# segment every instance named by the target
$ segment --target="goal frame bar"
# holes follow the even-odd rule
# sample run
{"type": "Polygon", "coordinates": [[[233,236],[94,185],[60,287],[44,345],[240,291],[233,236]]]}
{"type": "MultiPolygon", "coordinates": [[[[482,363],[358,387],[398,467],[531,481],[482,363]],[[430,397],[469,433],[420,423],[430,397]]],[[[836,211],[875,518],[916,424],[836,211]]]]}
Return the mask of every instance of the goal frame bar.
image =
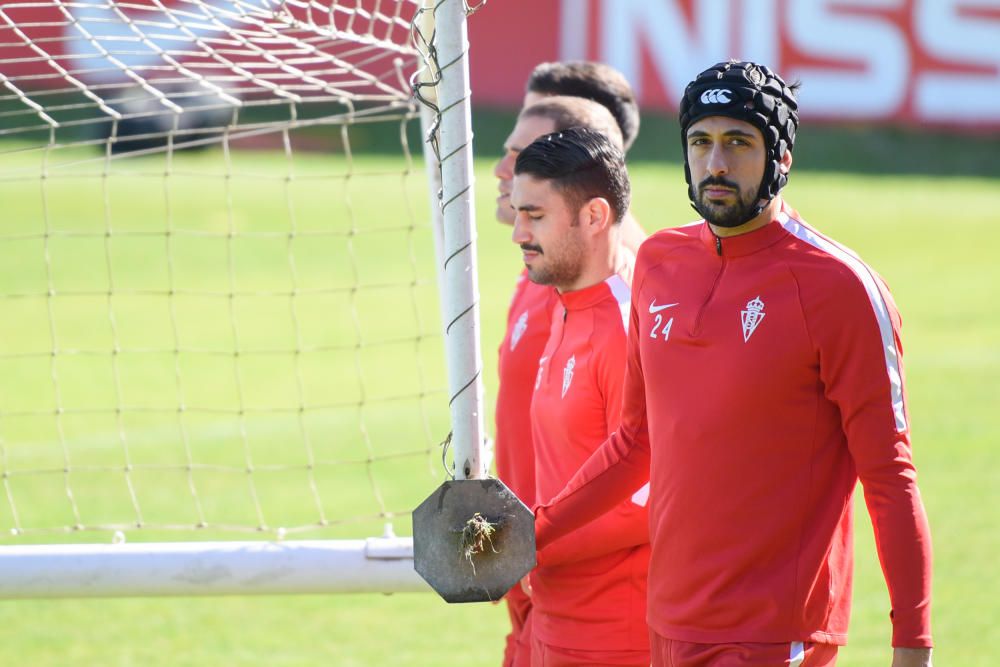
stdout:
{"type": "Polygon", "coordinates": [[[0,599],[41,598],[185,596],[352,593],[430,592],[429,586],[414,572],[412,537],[381,537],[356,540],[241,541],[113,544],[16,545],[0,547],[0,599]]]}

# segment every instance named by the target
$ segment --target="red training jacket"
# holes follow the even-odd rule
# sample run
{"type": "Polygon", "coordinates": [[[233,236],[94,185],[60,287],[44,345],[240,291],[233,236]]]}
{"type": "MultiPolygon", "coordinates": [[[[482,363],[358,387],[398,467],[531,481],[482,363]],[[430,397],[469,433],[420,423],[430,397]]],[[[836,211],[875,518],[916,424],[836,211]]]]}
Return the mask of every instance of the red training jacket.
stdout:
{"type": "Polygon", "coordinates": [[[538,363],[548,338],[551,314],[558,300],[554,287],[536,284],[528,280],[526,268],[520,275],[508,310],[506,334],[499,348],[498,368],[499,384],[495,413],[495,450],[497,475],[529,508],[535,504],[534,456],[529,412],[538,363]]]}
{"type": "MultiPolygon", "coordinates": [[[[626,326],[630,295],[627,281],[617,274],[595,285],[559,295],[560,303],[554,310],[550,335],[539,364],[531,408],[537,499],[548,500],[560,491],[579,468],[617,427],[621,412],[627,337],[626,326]]],[[[579,650],[648,650],[648,628],[646,624],[646,584],[649,553],[647,493],[640,493],[578,530],[539,557],[539,565],[532,574],[533,633],[544,644],[579,650]]],[[[632,261],[623,272],[630,277],[632,261]]]]}
{"type": "Polygon", "coordinates": [[[652,629],[665,638],[700,643],[809,641],[844,644],[848,625],[852,574],[852,495],[860,477],[891,597],[894,647],[930,647],[931,538],[911,459],[897,310],[883,281],[853,253],[810,228],[787,206],[775,221],[753,232],[719,240],[703,222],[654,234],[639,250],[633,292],[622,425],[585,465],[552,504],[537,511],[536,531],[540,550],[640,486],[650,474],[651,557],[648,619],[652,629]]]}

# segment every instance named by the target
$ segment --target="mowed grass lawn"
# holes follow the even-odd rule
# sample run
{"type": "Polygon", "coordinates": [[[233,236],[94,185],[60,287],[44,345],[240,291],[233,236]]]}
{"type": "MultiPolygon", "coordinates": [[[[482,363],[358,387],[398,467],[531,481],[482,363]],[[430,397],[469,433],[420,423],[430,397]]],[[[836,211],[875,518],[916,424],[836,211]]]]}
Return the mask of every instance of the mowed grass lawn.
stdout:
{"type": "MultiPolygon", "coordinates": [[[[266,176],[233,179],[227,191],[211,155],[183,159],[168,183],[159,178],[117,179],[108,191],[97,176],[50,183],[43,212],[38,180],[0,182],[5,211],[0,227],[0,290],[4,312],[0,326],[0,432],[9,479],[7,500],[0,500],[0,529],[105,523],[194,524],[201,515],[212,526],[265,527],[261,539],[280,526],[300,526],[303,536],[359,536],[378,532],[385,513],[400,534],[409,534],[407,511],[433,490],[442,478],[436,442],[448,431],[431,249],[424,225],[427,206],[419,165],[413,178],[343,177],[344,164],[314,156],[298,158],[290,186],[283,156],[236,155],[236,172],[266,176]],[[168,218],[176,228],[203,232],[176,235],[169,254],[165,234],[143,235],[143,230],[162,230],[168,218]],[[197,408],[181,418],[157,410],[180,396],[197,408]],[[47,256],[38,221],[45,213],[52,229],[76,232],[50,236],[47,256]],[[49,357],[54,327],[60,351],[55,393],[49,357]],[[188,458],[214,466],[192,481],[183,468],[188,458]],[[94,408],[100,405],[141,407],[130,418],[94,408]],[[80,291],[75,300],[44,297],[53,286],[60,293],[80,291]],[[244,471],[248,455],[256,467],[252,493],[244,471]],[[319,465],[311,478],[305,471],[309,448],[319,465]],[[105,241],[107,201],[116,235],[105,241]],[[59,474],[67,449],[76,473],[59,474]],[[397,341],[402,331],[421,331],[421,340],[397,341]],[[385,231],[351,234],[352,222],[385,231]],[[289,240],[289,203],[298,235],[289,240]],[[126,446],[134,472],[122,472],[126,446]],[[345,235],[315,234],[331,225],[345,235]],[[331,526],[309,530],[323,516],[331,526]],[[358,411],[361,395],[373,403],[358,411]],[[372,349],[355,351],[359,339],[372,349]]],[[[1000,582],[991,572],[1000,541],[1000,476],[996,463],[1000,322],[997,303],[1000,187],[989,180],[854,175],[797,171],[786,195],[811,223],[856,250],[888,280],[902,313],[910,414],[921,487],[934,532],[936,665],[993,665],[999,655],[1000,582]]],[[[507,621],[503,605],[447,605],[430,594],[27,601],[0,601],[0,665],[498,665],[507,621]]],[[[493,222],[493,181],[488,160],[476,163],[484,359],[488,404],[496,389],[495,355],[519,262],[507,228],[493,222]]],[[[863,505],[858,503],[857,575],[850,643],[838,664],[857,667],[888,664],[888,602],[863,505]]],[[[634,211],[649,231],[692,220],[678,165],[633,165],[634,211]]],[[[186,533],[147,529],[129,531],[129,540],[181,539],[186,533]]],[[[358,159],[354,174],[399,171],[378,159],[358,159]]],[[[56,538],[109,540],[108,530],[56,538]]],[[[7,543],[55,539],[42,534],[4,538],[7,543]]]]}

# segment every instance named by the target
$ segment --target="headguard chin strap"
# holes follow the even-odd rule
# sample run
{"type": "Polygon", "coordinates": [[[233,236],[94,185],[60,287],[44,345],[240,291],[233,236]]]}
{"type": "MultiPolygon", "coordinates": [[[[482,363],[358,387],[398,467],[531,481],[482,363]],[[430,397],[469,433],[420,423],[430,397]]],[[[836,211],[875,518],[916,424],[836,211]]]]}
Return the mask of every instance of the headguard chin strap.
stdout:
{"type": "MultiPolygon", "coordinates": [[[[687,155],[687,130],[694,122],[709,116],[726,116],[751,123],[761,131],[767,150],[765,172],[760,185],[757,201],[773,199],[787,182],[788,176],[780,171],[780,163],[786,151],[793,148],[798,121],[797,104],[793,90],[775,73],[765,66],[751,62],[732,61],[719,63],[700,74],[688,84],[680,104],[679,116],[688,194],[694,206],[696,202],[687,155]]],[[[760,214],[764,206],[758,204],[740,224],[747,222],[760,214]]]]}

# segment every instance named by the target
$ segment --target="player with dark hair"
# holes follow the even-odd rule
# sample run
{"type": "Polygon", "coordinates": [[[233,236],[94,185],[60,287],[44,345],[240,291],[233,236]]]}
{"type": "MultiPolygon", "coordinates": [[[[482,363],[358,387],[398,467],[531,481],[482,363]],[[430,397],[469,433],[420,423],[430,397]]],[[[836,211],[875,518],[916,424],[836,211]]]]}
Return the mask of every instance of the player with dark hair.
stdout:
{"type": "Polygon", "coordinates": [[[902,367],[899,316],[885,283],[857,255],[807,225],[779,196],[790,171],[798,117],[795,89],[766,67],[750,62],[726,62],[704,71],[687,86],[679,112],[690,199],[704,220],[655,234],[641,248],[634,271],[622,424],[550,504],[537,508],[536,532],[541,561],[563,536],[601,515],[649,479],[651,555],[648,606],[653,666],[792,665],[809,667],[834,664],[838,646],[846,643],[853,564],[853,492],[860,478],[890,594],[894,667],[930,666],[930,535],[912,460],[902,367]]]}
{"type": "MultiPolygon", "coordinates": [[[[630,85],[619,71],[603,63],[583,61],[541,63],[535,67],[528,79],[522,110],[550,96],[567,96],[592,100],[609,110],[618,125],[623,139],[623,151],[627,152],[638,135],[640,119],[638,105],[630,85]]],[[[513,175],[511,169],[516,155],[510,156],[509,151],[495,167],[494,174],[498,179],[497,220],[507,224],[513,224],[513,215],[507,199],[513,175]]],[[[631,213],[627,212],[622,223],[621,241],[635,253],[647,236],[631,213]]]]}
{"type": "MultiPolygon", "coordinates": [[[[555,495],[613,430],[620,419],[626,350],[626,323],[633,256],[619,242],[621,220],[629,205],[630,185],[622,154],[603,134],[587,128],[574,128],[540,137],[518,155],[511,201],[517,212],[512,239],[520,246],[531,282],[554,287],[558,297],[547,342],[538,365],[530,409],[535,465],[535,496],[544,501],[555,495]]],[[[542,555],[531,577],[531,667],[630,665],[645,667],[649,664],[648,629],[645,620],[645,591],[649,557],[647,495],[644,491],[625,500],[542,555]]]]}
{"type": "Polygon", "coordinates": [[[504,144],[504,153],[494,168],[494,173],[497,177],[500,194],[497,198],[496,218],[502,222],[513,224],[514,210],[510,204],[509,197],[512,185],[514,162],[522,149],[543,134],[579,126],[592,128],[604,134],[618,147],[623,147],[623,136],[611,113],[606,107],[586,98],[570,96],[541,96],[531,104],[524,106],[518,116],[516,124],[504,144]]]}
{"type": "MultiPolygon", "coordinates": [[[[499,350],[499,387],[496,405],[496,475],[523,501],[531,507],[535,499],[534,457],[529,413],[532,394],[540,358],[548,337],[552,312],[559,300],[552,286],[537,284],[528,279],[526,269],[520,277],[508,309],[506,333],[499,350]]],[[[617,148],[621,149],[621,133],[610,112],[596,102],[579,97],[546,96],[521,111],[515,126],[505,143],[505,152],[496,169],[502,194],[498,201],[498,218],[502,211],[513,224],[514,211],[510,204],[509,196],[513,181],[515,160],[522,150],[540,136],[576,126],[588,127],[606,136],[617,148]]],[[[531,601],[518,586],[505,596],[511,621],[511,631],[507,637],[504,661],[505,667],[523,667],[530,658],[530,629],[531,601]]],[[[623,255],[635,254],[623,248],[623,255]]]]}
{"type": "Polygon", "coordinates": [[[638,134],[640,122],[639,108],[630,84],[619,71],[603,63],[587,61],[543,62],[534,68],[526,84],[525,107],[545,96],[556,95],[582,97],[599,103],[611,112],[622,131],[625,151],[630,149],[638,134]]]}
{"type": "MultiPolygon", "coordinates": [[[[514,162],[521,149],[543,134],[578,125],[601,130],[604,116],[593,108],[602,108],[619,126],[619,136],[624,137],[627,128],[629,143],[634,140],[638,127],[638,109],[628,83],[620,73],[608,66],[594,63],[542,63],[531,76],[522,111],[535,110],[520,117],[504,146],[504,153],[494,171],[498,184],[496,216],[501,223],[514,224],[514,213],[509,200],[513,179],[514,162]],[[567,94],[586,104],[571,113],[588,117],[573,121],[565,114],[537,103],[564,99],[567,94]]],[[[538,362],[548,334],[549,315],[556,302],[552,287],[533,284],[522,271],[508,309],[506,334],[500,348],[499,363],[499,387],[495,413],[497,475],[529,505],[534,501],[534,460],[529,419],[529,409],[538,362]]],[[[530,601],[516,586],[506,597],[513,630],[507,637],[504,667],[520,667],[526,663],[530,649],[530,601]]],[[[620,242],[634,254],[646,235],[631,213],[627,213],[621,224],[620,242]]],[[[606,135],[614,141],[615,134],[607,130],[606,135]]]]}

